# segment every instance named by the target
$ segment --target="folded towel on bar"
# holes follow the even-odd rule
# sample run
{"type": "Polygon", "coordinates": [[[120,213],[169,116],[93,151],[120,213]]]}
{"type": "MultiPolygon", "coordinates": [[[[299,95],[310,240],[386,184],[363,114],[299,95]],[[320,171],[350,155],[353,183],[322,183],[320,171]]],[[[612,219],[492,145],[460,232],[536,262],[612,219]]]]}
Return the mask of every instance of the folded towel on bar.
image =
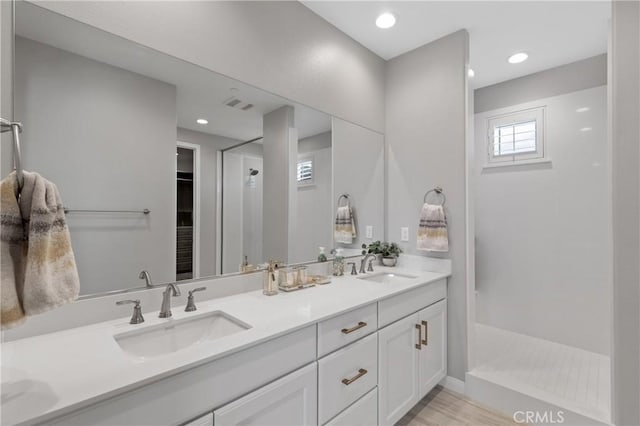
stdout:
{"type": "Polygon", "coordinates": [[[350,204],[337,207],[334,235],[335,243],[352,244],[357,235],[356,232],[355,219],[350,204]]]}
{"type": "Polygon", "coordinates": [[[2,271],[1,322],[2,328],[9,328],[24,322],[24,317],[44,312],[75,300],[79,293],[79,279],[68,228],[66,223],[62,201],[56,186],[38,174],[24,171],[24,186],[18,198],[17,180],[14,172],[0,183],[1,203],[1,223],[0,227],[1,241],[2,271]]]}
{"type": "Polygon", "coordinates": [[[447,222],[443,205],[434,205],[425,203],[422,208],[417,238],[417,249],[422,250],[438,252],[446,252],[449,250],[447,222]]]}
{"type": "Polygon", "coordinates": [[[18,285],[22,286],[24,269],[23,264],[26,254],[26,244],[24,244],[24,232],[23,223],[17,199],[18,187],[16,176],[12,173],[0,182],[0,292],[0,324],[3,329],[16,326],[24,322],[25,316],[21,301],[21,295],[18,290],[18,285]]]}

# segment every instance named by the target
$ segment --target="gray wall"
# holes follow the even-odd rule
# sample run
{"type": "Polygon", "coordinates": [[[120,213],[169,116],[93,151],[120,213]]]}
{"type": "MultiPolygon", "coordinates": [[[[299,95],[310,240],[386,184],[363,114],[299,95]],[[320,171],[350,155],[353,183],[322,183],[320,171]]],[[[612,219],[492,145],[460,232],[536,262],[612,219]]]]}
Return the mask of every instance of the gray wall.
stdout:
{"type": "Polygon", "coordinates": [[[263,253],[270,259],[287,262],[288,260],[292,237],[290,230],[295,228],[296,217],[290,214],[291,208],[296,209],[294,186],[294,162],[297,157],[297,138],[294,145],[291,140],[294,123],[294,109],[290,106],[284,106],[265,115],[263,121],[263,161],[264,167],[263,190],[263,220],[270,225],[263,230],[263,253]]]}
{"type": "Polygon", "coordinates": [[[610,53],[610,75],[612,158],[613,184],[613,282],[613,369],[612,373],[613,423],[620,425],[640,425],[640,270],[639,266],[640,252],[640,171],[640,2],[614,1],[613,5],[610,53]]]}
{"type": "Polygon", "coordinates": [[[273,93],[310,106],[325,112],[383,132],[384,114],[384,61],[302,5],[297,2],[277,1],[154,2],[96,1],[37,1],[38,5],[171,55],[256,86],[273,93]]]}
{"type": "Polygon", "coordinates": [[[334,187],[333,192],[333,218],[336,214],[338,198],[341,194],[349,194],[353,211],[356,219],[357,237],[353,244],[349,245],[340,244],[341,247],[359,249],[361,244],[384,239],[384,211],[385,207],[384,186],[384,135],[375,132],[357,125],[333,117],[332,124],[333,170],[334,187]],[[373,238],[369,239],[365,237],[366,226],[373,226],[373,238]]]}
{"type": "MultiPolygon", "coordinates": [[[[12,58],[13,54],[12,43],[13,45],[13,27],[12,10],[13,2],[5,1],[0,1],[0,117],[10,120],[14,119],[13,112],[13,97],[12,88],[13,62],[12,58]]],[[[11,132],[7,132],[0,135],[0,176],[5,177],[12,169],[13,165],[12,158],[13,153],[11,132]]]]}
{"type": "Polygon", "coordinates": [[[474,99],[474,112],[478,113],[517,104],[600,86],[607,85],[607,58],[605,53],[597,56],[507,81],[475,90],[474,99]]]}
{"type": "Polygon", "coordinates": [[[79,270],[82,294],[139,286],[138,273],[143,269],[150,271],[153,279],[159,282],[175,281],[175,212],[176,92],[174,86],[22,38],[16,38],[16,113],[26,125],[23,135],[23,161],[26,170],[35,170],[58,185],[66,206],[77,209],[150,209],[152,214],[96,214],[70,213],[67,217],[79,270]]]}
{"type": "Polygon", "coordinates": [[[386,80],[386,139],[388,150],[387,234],[390,241],[400,241],[400,227],[409,227],[410,242],[401,244],[406,253],[425,254],[416,250],[416,238],[419,216],[425,192],[438,185],[443,188],[447,198],[446,209],[449,227],[450,252],[442,256],[453,260],[453,273],[448,285],[448,374],[464,381],[465,365],[466,294],[465,175],[466,77],[465,72],[468,55],[468,32],[460,31],[388,61],[386,80]]]}
{"type": "Polygon", "coordinates": [[[293,236],[295,246],[294,257],[288,260],[292,263],[316,260],[319,246],[325,246],[327,254],[332,246],[333,235],[332,192],[332,132],[326,132],[300,140],[298,146],[299,159],[310,155],[314,158],[314,184],[310,186],[298,186],[297,191],[297,229],[293,236]]]}
{"type": "Polygon", "coordinates": [[[200,147],[200,238],[200,277],[214,275],[220,272],[215,270],[216,262],[217,235],[216,230],[217,202],[217,154],[220,150],[241,142],[238,140],[181,128],[177,130],[177,140],[194,144],[200,147]]]}

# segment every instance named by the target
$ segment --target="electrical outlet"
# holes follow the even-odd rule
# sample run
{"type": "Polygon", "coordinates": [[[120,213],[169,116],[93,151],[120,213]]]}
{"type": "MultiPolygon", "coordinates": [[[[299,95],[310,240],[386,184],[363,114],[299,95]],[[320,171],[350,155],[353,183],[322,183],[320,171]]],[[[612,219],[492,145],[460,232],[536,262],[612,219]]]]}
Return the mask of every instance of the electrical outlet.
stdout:
{"type": "Polygon", "coordinates": [[[407,227],[401,227],[401,241],[409,241],[409,228],[407,227]]]}
{"type": "Polygon", "coordinates": [[[373,238],[373,226],[368,225],[367,227],[366,225],[366,238],[371,239],[373,238]]]}

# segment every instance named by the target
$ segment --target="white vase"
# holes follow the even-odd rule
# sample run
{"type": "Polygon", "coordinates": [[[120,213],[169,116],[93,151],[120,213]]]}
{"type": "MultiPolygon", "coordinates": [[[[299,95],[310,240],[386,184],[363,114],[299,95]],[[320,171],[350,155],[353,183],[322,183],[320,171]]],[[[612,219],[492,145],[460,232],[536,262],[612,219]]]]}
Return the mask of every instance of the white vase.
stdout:
{"type": "Polygon", "coordinates": [[[384,266],[392,267],[396,266],[397,261],[397,257],[395,256],[388,256],[384,257],[385,256],[381,257],[381,261],[384,266]]]}

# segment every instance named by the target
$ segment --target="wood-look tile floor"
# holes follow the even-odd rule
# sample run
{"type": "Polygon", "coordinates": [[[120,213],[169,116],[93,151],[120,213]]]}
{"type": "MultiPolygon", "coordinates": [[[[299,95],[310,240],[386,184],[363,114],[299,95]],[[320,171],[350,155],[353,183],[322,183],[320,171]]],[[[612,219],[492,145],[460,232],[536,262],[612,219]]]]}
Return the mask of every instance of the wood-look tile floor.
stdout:
{"type": "Polygon", "coordinates": [[[449,391],[438,385],[395,425],[398,426],[461,426],[465,425],[474,426],[500,426],[517,424],[512,419],[483,407],[469,400],[463,396],[449,391]]]}

